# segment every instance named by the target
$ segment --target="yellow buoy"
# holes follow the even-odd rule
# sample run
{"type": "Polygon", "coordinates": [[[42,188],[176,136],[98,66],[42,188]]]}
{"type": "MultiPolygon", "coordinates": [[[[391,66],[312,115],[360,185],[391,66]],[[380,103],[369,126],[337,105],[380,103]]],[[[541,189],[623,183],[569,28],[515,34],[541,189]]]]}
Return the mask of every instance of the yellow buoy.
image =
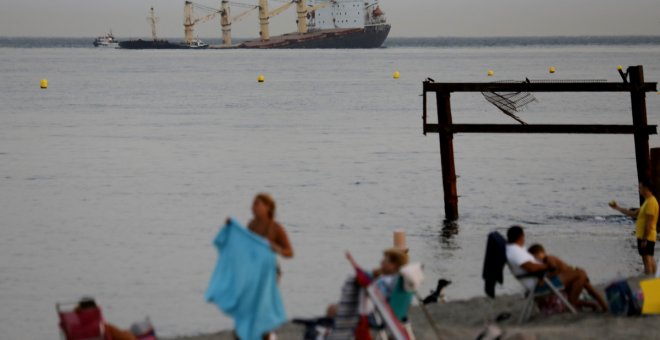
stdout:
{"type": "Polygon", "coordinates": [[[399,71],[395,71],[393,74],[393,78],[395,79],[399,79],[400,77],[400,73],[399,71]]]}
{"type": "Polygon", "coordinates": [[[47,79],[42,79],[40,82],[40,88],[43,89],[47,89],[48,87],[48,83],[47,79]]]}
{"type": "Polygon", "coordinates": [[[550,67],[549,69],[549,73],[554,74],[556,72],[556,68],[554,67],[550,67]]]}
{"type": "Polygon", "coordinates": [[[621,71],[622,69],[623,71],[623,66],[622,65],[618,65],[617,68],[617,70],[621,71]]]}
{"type": "Polygon", "coordinates": [[[487,73],[488,76],[494,76],[494,71],[492,70],[488,70],[487,73]]]}
{"type": "Polygon", "coordinates": [[[258,79],[257,79],[259,83],[261,83],[265,82],[265,77],[261,74],[259,74],[258,77],[258,79]]]}

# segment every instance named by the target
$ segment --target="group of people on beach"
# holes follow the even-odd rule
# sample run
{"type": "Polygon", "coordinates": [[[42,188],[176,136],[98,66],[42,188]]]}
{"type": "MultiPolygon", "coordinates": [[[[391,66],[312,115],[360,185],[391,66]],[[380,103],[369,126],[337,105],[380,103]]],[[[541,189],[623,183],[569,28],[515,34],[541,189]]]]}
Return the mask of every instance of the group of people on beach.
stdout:
{"type": "MultiPolygon", "coordinates": [[[[546,275],[554,286],[563,288],[570,303],[577,308],[604,312],[608,311],[608,305],[602,294],[594,288],[585,269],[568,264],[557,256],[549,255],[541,244],[534,244],[525,249],[525,233],[521,226],[512,226],[507,231],[506,259],[513,274],[519,277],[528,290],[544,289],[544,282],[539,280],[539,274],[546,275]],[[581,299],[583,290],[587,292],[591,300],[581,299]]],[[[639,209],[625,209],[613,201],[609,203],[610,207],[636,220],[636,235],[638,252],[642,259],[645,275],[653,275],[657,272],[654,257],[654,251],[657,234],[656,229],[660,208],[649,183],[639,182],[639,193],[644,198],[644,202],[639,209]]],[[[275,202],[272,197],[266,194],[259,194],[255,197],[252,207],[254,217],[248,226],[251,231],[267,239],[273,251],[285,258],[292,258],[293,250],[285,230],[275,219],[275,202]]],[[[393,291],[393,279],[404,265],[408,263],[408,249],[404,246],[384,250],[384,257],[380,267],[371,273],[376,279],[376,285],[386,297],[393,291]]],[[[327,316],[332,318],[336,313],[337,305],[331,305],[328,309],[327,316]]],[[[346,257],[352,265],[357,268],[355,261],[348,252],[346,257]]],[[[278,275],[282,274],[278,267],[278,275]]]]}
{"type": "MultiPolygon", "coordinates": [[[[607,311],[608,307],[604,298],[592,285],[585,270],[581,268],[569,265],[557,257],[546,254],[544,247],[538,243],[524,249],[525,235],[522,226],[511,226],[507,232],[506,259],[514,275],[519,277],[528,290],[543,289],[543,282],[538,282],[538,274],[543,274],[549,277],[553,285],[564,288],[570,303],[574,306],[580,308],[589,308],[594,310],[607,311]],[[580,296],[584,289],[596,302],[580,300],[580,296]]],[[[637,250],[642,259],[645,275],[656,275],[656,263],[654,259],[654,251],[657,234],[657,227],[659,212],[659,205],[648,182],[639,182],[639,194],[644,198],[644,202],[639,209],[628,209],[620,207],[615,201],[609,203],[610,207],[636,220],[636,228],[637,250]]]]}
{"type": "MultiPolygon", "coordinates": [[[[512,226],[506,232],[506,260],[514,276],[530,291],[548,289],[546,282],[564,290],[568,301],[572,305],[579,309],[587,309],[604,312],[608,311],[608,304],[601,294],[593,287],[585,270],[568,264],[558,257],[548,254],[542,244],[534,244],[525,249],[525,232],[521,226],[512,226]],[[587,292],[591,300],[581,299],[583,290],[587,292]],[[549,281],[538,279],[545,276],[549,281]]],[[[409,250],[405,244],[405,234],[402,241],[395,233],[394,247],[384,250],[382,262],[378,268],[370,272],[363,271],[393,309],[398,320],[406,323],[407,311],[412,300],[412,294],[406,295],[404,299],[397,302],[391,302],[392,296],[397,294],[397,289],[401,290],[401,270],[408,262],[409,250]],[[402,307],[394,305],[403,302],[402,307]]],[[[654,258],[654,251],[657,234],[656,227],[660,209],[657,201],[653,194],[649,183],[639,182],[639,193],[645,200],[639,209],[628,209],[620,207],[615,201],[609,202],[610,207],[636,220],[636,235],[638,252],[642,259],[645,275],[652,275],[656,273],[656,264],[654,258]]],[[[269,194],[261,193],[255,196],[252,205],[253,218],[248,225],[248,229],[266,240],[273,252],[284,258],[293,258],[294,251],[284,227],[276,221],[276,202],[269,194]]],[[[116,339],[137,339],[134,335],[108,324],[106,327],[116,339]]],[[[327,308],[326,319],[334,319],[337,315],[338,305],[333,304],[327,308]]],[[[358,273],[362,270],[348,251],[345,256],[358,273]]],[[[90,303],[83,300],[78,308],[83,311],[90,303]]],[[[278,263],[276,270],[278,283],[282,274],[278,263]]],[[[264,334],[263,339],[269,339],[272,334],[264,334]]]]}
{"type": "MultiPolygon", "coordinates": [[[[269,194],[260,193],[255,196],[252,206],[253,219],[248,223],[248,229],[254,233],[266,239],[274,252],[284,258],[293,258],[294,252],[286,231],[283,226],[275,220],[276,210],[275,200],[269,194]]],[[[393,304],[390,299],[397,291],[401,291],[401,282],[399,278],[399,272],[408,262],[408,249],[405,243],[405,236],[395,234],[394,247],[383,250],[383,257],[379,267],[372,271],[364,272],[375,285],[387,302],[393,304]]],[[[395,303],[402,304],[401,308],[394,308],[396,315],[402,319],[406,318],[408,307],[412,299],[411,293],[395,303]]],[[[336,303],[327,307],[326,318],[332,319],[337,316],[339,307],[336,303]]],[[[349,251],[345,253],[349,263],[357,270],[361,269],[349,251]]],[[[278,263],[277,270],[278,279],[281,278],[282,272],[278,263]]],[[[268,339],[271,334],[265,334],[263,338],[268,339]]]]}

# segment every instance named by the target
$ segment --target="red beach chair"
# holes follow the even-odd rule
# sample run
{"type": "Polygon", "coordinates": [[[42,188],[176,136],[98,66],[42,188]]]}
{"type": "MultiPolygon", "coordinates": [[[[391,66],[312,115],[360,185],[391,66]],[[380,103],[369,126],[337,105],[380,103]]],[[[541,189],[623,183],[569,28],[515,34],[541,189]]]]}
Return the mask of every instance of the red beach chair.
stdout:
{"type": "Polygon", "coordinates": [[[86,308],[83,310],[75,310],[76,303],[69,303],[63,304],[57,303],[56,308],[60,320],[59,324],[62,334],[62,338],[68,340],[112,340],[105,329],[105,324],[100,307],[86,308]],[[65,310],[62,306],[75,306],[65,310]]]}

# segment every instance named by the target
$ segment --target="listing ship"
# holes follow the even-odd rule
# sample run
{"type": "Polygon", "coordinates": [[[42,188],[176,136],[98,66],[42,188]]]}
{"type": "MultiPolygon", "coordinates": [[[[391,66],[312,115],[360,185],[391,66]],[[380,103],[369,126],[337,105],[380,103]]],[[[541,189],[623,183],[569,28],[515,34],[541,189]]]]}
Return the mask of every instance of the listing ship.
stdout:
{"type": "Polygon", "coordinates": [[[297,32],[272,37],[268,35],[267,18],[266,25],[263,24],[264,20],[260,17],[261,26],[260,39],[245,42],[237,46],[241,48],[377,48],[382,46],[388,35],[391,27],[387,22],[385,15],[380,6],[378,0],[312,0],[308,7],[305,0],[297,0],[297,21],[298,28],[297,32]]]}
{"type": "Polygon", "coordinates": [[[197,39],[193,39],[195,25],[212,19],[219,16],[222,35],[222,45],[211,48],[258,48],[262,49],[277,48],[377,48],[382,46],[388,35],[391,27],[387,22],[385,15],[379,4],[379,0],[290,0],[270,11],[268,0],[258,0],[258,5],[226,0],[222,0],[220,9],[188,1],[184,1],[184,41],[180,43],[171,43],[166,40],[159,40],[156,36],[156,24],[158,20],[152,7],[148,20],[151,26],[152,40],[132,40],[119,42],[119,47],[129,49],[202,49],[210,46],[197,39]],[[258,9],[259,39],[246,41],[236,45],[232,45],[231,25],[243,19],[250,13],[258,9]],[[295,6],[297,32],[276,36],[269,36],[269,20],[295,6]],[[244,11],[235,16],[231,15],[231,7],[244,7],[244,11]]]}
{"type": "Polygon", "coordinates": [[[96,47],[118,48],[118,42],[115,38],[112,33],[112,29],[107,35],[97,37],[92,44],[96,47]]]}
{"type": "Polygon", "coordinates": [[[198,39],[190,39],[185,42],[173,43],[166,40],[158,39],[156,33],[156,23],[158,22],[159,18],[155,16],[154,8],[150,7],[150,15],[147,19],[151,26],[152,40],[142,40],[142,39],[122,41],[118,44],[120,48],[125,49],[206,49],[209,45],[198,39]]]}

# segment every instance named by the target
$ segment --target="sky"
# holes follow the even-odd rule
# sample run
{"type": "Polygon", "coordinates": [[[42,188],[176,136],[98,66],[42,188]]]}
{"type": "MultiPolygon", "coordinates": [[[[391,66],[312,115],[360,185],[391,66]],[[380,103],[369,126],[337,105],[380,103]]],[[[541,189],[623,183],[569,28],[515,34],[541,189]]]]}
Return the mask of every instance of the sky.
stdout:
{"type": "MultiPolygon", "coordinates": [[[[381,6],[392,26],[390,37],[422,37],[551,36],[608,35],[660,35],[660,0],[423,0],[380,0],[381,6]]],[[[0,0],[0,36],[90,37],[103,34],[111,28],[117,37],[145,37],[151,35],[146,19],[149,7],[153,5],[160,20],[157,33],[163,37],[183,37],[183,0],[0,0]]],[[[293,7],[277,17],[271,19],[271,35],[295,31],[295,11],[293,7]]],[[[232,27],[234,37],[258,37],[258,17],[254,12],[232,27]]],[[[220,36],[219,19],[196,25],[195,34],[203,38],[220,36]]],[[[220,0],[194,0],[199,3],[218,8],[220,0]]],[[[258,0],[235,0],[246,3],[256,3],[258,0]]],[[[282,3],[271,0],[271,8],[282,3]]],[[[239,7],[233,7],[233,15],[239,13],[239,7]]]]}

